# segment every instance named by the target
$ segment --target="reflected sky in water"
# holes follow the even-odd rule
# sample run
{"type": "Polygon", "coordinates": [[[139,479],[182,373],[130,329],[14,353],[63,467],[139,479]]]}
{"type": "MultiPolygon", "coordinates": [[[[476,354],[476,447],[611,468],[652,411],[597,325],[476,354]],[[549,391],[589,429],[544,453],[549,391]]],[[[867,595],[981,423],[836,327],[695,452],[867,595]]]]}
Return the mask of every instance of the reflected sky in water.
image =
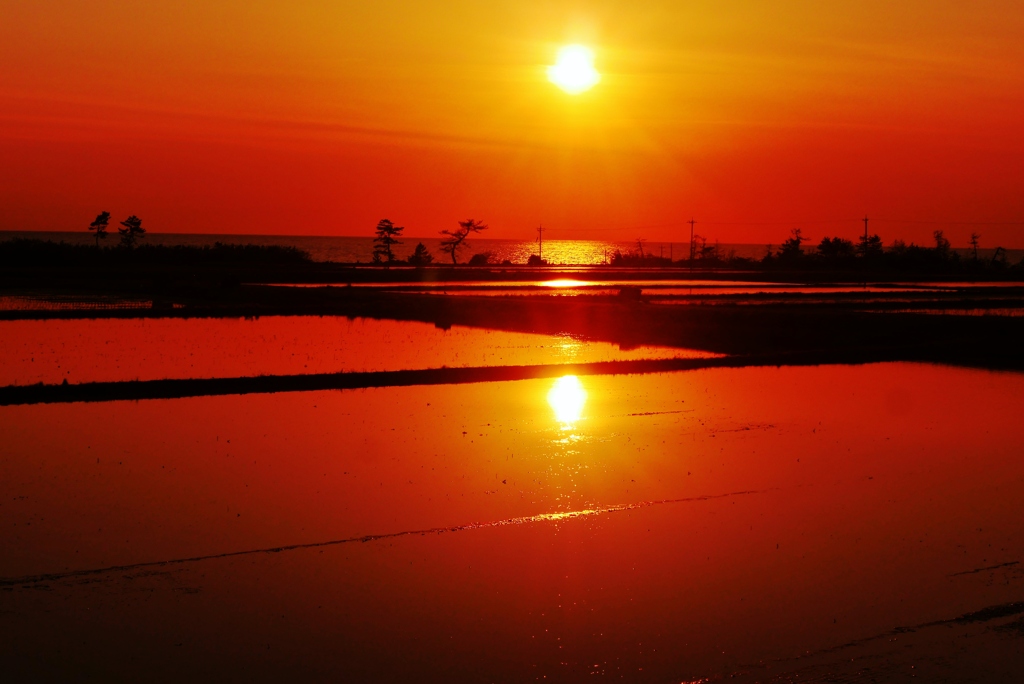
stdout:
{"type": "Polygon", "coordinates": [[[0,322],[0,386],[45,383],[224,377],[434,368],[593,362],[642,359],[713,357],[719,354],[687,349],[645,346],[624,350],[613,344],[571,336],[511,332],[453,326],[446,331],[428,323],[336,317],[268,316],[257,318],[78,320],[25,320],[0,322]]]}
{"type": "MultiPolygon", "coordinates": [[[[145,654],[170,679],[196,679],[208,671],[242,673],[252,680],[420,681],[422,672],[442,672],[449,681],[590,681],[596,665],[629,681],[689,681],[855,641],[901,648],[917,631],[890,642],[893,626],[940,624],[989,606],[1017,605],[1024,585],[1024,520],[1019,513],[1024,480],[1018,419],[1024,409],[1024,375],[891,362],[861,366],[712,369],[688,373],[547,378],[514,382],[0,407],[0,521],[0,580],[49,573],[60,575],[0,592],[0,654],[62,646],[58,665],[78,673],[137,667],[123,655],[145,654]],[[562,431],[562,418],[579,415],[574,428],[562,431]],[[111,569],[78,577],[77,570],[111,569]]],[[[106,679],[144,679],[145,672],[116,670],[106,679]]]]}

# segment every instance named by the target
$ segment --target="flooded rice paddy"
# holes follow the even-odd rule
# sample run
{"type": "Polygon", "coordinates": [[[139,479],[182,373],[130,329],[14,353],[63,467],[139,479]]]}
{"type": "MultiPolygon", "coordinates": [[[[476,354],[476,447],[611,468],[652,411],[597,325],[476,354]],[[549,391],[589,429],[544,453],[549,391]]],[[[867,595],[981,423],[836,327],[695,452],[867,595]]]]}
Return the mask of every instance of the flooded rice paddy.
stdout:
{"type": "Polygon", "coordinates": [[[626,350],[610,343],[591,341],[568,335],[555,336],[497,331],[455,326],[445,330],[427,323],[333,317],[270,316],[257,318],[196,318],[29,320],[0,322],[0,386],[46,383],[225,377],[404,370],[427,368],[582,363],[618,360],[715,357],[715,353],[675,348],[643,346],[626,350]]]}
{"type": "Polygon", "coordinates": [[[152,299],[134,299],[115,296],[108,296],[90,295],[86,296],[68,295],[43,296],[39,295],[0,295],[0,312],[7,311],[98,311],[152,308],[153,304],[152,299]]]}
{"type": "MultiPolygon", "coordinates": [[[[811,681],[994,680],[1024,671],[1024,518],[1018,515],[1024,487],[1019,416],[1024,414],[1024,375],[892,362],[865,366],[718,369],[673,373],[158,400],[0,407],[0,657],[16,680],[45,678],[408,681],[811,681]]],[[[558,362],[562,340],[405,324],[318,319],[110,321],[111,340],[130,338],[144,362],[128,371],[91,358],[104,336],[87,327],[23,332],[27,346],[79,339],[70,377],[122,377],[143,367],[187,373],[304,372],[282,349],[299,349],[320,368],[354,368],[359,363],[434,364],[451,345],[466,348],[464,363],[489,363],[489,353],[524,362],[558,362]],[[183,347],[213,355],[204,366],[185,366],[183,347]],[[361,339],[325,358],[325,340],[361,339]]],[[[9,377],[28,378],[23,357],[24,345],[1,365],[9,377]]],[[[585,346],[573,356],[623,354],[613,347],[585,346]]],[[[678,353],[648,348],[635,354],[678,353]]]]}

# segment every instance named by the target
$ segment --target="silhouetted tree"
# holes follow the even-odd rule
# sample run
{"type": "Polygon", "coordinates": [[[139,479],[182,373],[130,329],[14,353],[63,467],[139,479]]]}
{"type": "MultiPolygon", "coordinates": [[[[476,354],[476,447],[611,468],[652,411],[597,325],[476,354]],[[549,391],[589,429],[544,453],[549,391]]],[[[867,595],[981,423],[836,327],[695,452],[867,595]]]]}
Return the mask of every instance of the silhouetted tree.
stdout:
{"type": "Polygon", "coordinates": [[[790,262],[797,261],[803,256],[802,243],[806,238],[802,238],[802,230],[798,228],[791,231],[791,237],[784,241],[781,246],[778,256],[781,261],[790,262]]]}
{"type": "Polygon", "coordinates": [[[970,236],[969,242],[972,248],[973,252],[973,257],[976,262],[978,259],[978,250],[980,238],[980,234],[976,232],[972,232],[970,236]]]}
{"type": "Polygon", "coordinates": [[[527,264],[529,266],[548,266],[548,261],[541,258],[541,256],[537,254],[532,254],[528,257],[527,264]]]}
{"type": "Polygon", "coordinates": [[[691,243],[691,253],[694,259],[702,259],[707,245],[707,239],[699,234],[694,234],[691,243]]]}
{"type": "Polygon", "coordinates": [[[398,239],[405,227],[395,226],[389,219],[382,219],[376,226],[374,242],[375,243],[373,259],[374,263],[380,263],[383,261],[389,264],[395,261],[395,259],[392,247],[401,243],[398,239]]]}
{"type": "Polygon", "coordinates": [[[837,260],[848,259],[854,256],[855,252],[854,245],[852,241],[838,237],[830,238],[826,237],[822,239],[817,248],[818,254],[821,258],[829,260],[837,260]]]}
{"type": "Polygon", "coordinates": [[[1005,249],[1001,246],[997,246],[992,257],[992,266],[1000,270],[1004,269],[1007,265],[1007,254],[1005,249]]]}
{"type": "Polygon", "coordinates": [[[96,246],[98,250],[100,239],[105,239],[107,236],[107,229],[111,215],[109,211],[102,211],[89,226],[89,231],[95,231],[96,246]]]}
{"type": "Polygon", "coordinates": [[[720,261],[720,251],[719,244],[717,240],[713,245],[709,246],[705,237],[701,236],[700,247],[698,253],[698,258],[702,261],[706,261],[716,263],[720,261]]]}
{"type": "Polygon", "coordinates": [[[126,248],[130,249],[134,248],[137,240],[145,235],[146,231],[142,226],[142,220],[133,215],[121,222],[121,226],[118,230],[120,237],[120,245],[126,248]]]}
{"type": "Polygon", "coordinates": [[[611,256],[610,265],[614,266],[645,267],[657,267],[670,265],[671,261],[666,257],[660,257],[650,253],[643,252],[639,250],[630,250],[623,254],[620,250],[616,250],[611,256]]]}
{"type": "Polygon", "coordinates": [[[468,245],[467,240],[470,234],[477,233],[487,229],[488,226],[479,221],[472,219],[459,222],[459,228],[453,231],[449,230],[443,230],[439,232],[445,236],[441,242],[441,250],[451,256],[453,264],[457,264],[457,254],[460,249],[468,245]]]}
{"type": "Polygon", "coordinates": [[[877,234],[865,237],[861,236],[858,241],[857,252],[859,257],[871,259],[876,259],[883,254],[883,243],[877,234]]]}
{"type": "Polygon", "coordinates": [[[944,260],[948,259],[950,255],[950,241],[944,237],[944,232],[941,230],[936,230],[933,234],[935,242],[935,250],[939,257],[944,260]]]}
{"type": "Polygon", "coordinates": [[[473,266],[482,266],[490,264],[493,255],[490,251],[485,251],[473,255],[469,260],[468,265],[473,266]]]}
{"type": "Polygon", "coordinates": [[[419,266],[427,265],[433,262],[433,258],[427,249],[424,243],[420,242],[416,246],[412,255],[408,257],[408,263],[412,265],[419,266]]]}

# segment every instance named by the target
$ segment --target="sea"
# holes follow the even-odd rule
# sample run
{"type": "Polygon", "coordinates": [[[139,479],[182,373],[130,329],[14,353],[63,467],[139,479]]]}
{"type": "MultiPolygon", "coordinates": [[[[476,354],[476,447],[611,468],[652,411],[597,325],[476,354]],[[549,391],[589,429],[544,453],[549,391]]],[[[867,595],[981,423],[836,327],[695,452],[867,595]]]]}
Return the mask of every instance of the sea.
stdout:
{"type": "MultiPolygon", "coordinates": [[[[149,232],[142,239],[143,244],[202,246],[218,243],[289,246],[307,252],[315,262],[368,263],[372,261],[373,237],[353,236],[310,236],[162,233],[149,232]]],[[[534,240],[471,238],[467,247],[459,252],[459,263],[466,263],[474,254],[489,253],[491,263],[501,264],[506,261],[523,265],[531,255],[540,253],[549,263],[559,265],[594,265],[607,263],[615,252],[640,251],[636,241],[623,242],[590,240],[545,240],[541,246],[534,240]]],[[[87,232],[0,231],[0,241],[21,238],[41,239],[72,244],[95,244],[94,234],[87,232]]],[[[421,241],[439,264],[450,258],[441,252],[439,237],[406,237],[393,249],[398,259],[406,259],[411,253],[421,241]]],[[[677,260],[688,256],[689,244],[649,241],[642,243],[643,252],[677,260]]],[[[766,245],[736,244],[720,244],[719,249],[722,257],[735,256],[760,259],[766,253],[766,245]]],[[[106,244],[115,245],[118,237],[115,232],[106,238],[106,244]]]]}
{"type": "MultiPolygon", "coordinates": [[[[607,263],[615,252],[637,252],[642,248],[645,253],[677,260],[688,257],[689,244],[685,242],[665,242],[647,241],[640,245],[635,241],[569,240],[544,240],[542,247],[534,240],[472,238],[459,253],[459,263],[466,263],[474,254],[488,253],[490,263],[500,264],[506,261],[516,264],[525,264],[530,255],[539,254],[552,265],[597,265],[607,263]]],[[[288,246],[307,252],[315,262],[368,263],[372,262],[373,238],[368,236],[312,236],[158,233],[151,232],[144,235],[143,244],[202,246],[218,243],[288,246]]],[[[73,232],[43,231],[0,231],[0,241],[21,238],[41,239],[72,244],[94,244],[95,236],[87,231],[73,232]]],[[[417,244],[422,241],[437,263],[444,263],[449,257],[441,252],[439,237],[406,237],[394,249],[397,258],[403,260],[411,255],[417,244]]],[[[761,259],[769,247],[764,244],[718,244],[721,258],[737,257],[761,259]]],[[[1006,256],[1011,264],[1024,260],[1024,249],[1010,249],[1006,256]]],[[[994,250],[979,249],[979,258],[991,258],[994,250]]],[[[115,232],[107,238],[106,244],[115,245],[118,237],[115,232]]],[[[957,249],[964,256],[968,256],[969,250],[957,249]]]]}

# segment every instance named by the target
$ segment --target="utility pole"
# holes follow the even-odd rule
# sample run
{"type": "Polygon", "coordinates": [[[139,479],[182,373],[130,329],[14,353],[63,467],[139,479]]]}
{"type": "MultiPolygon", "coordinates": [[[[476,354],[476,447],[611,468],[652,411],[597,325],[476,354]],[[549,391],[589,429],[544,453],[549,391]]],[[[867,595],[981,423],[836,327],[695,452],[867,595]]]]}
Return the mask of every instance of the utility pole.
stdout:
{"type": "Polygon", "coordinates": [[[539,256],[540,260],[543,261],[543,238],[542,236],[543,232],[543,228],[541,224],[537,230],[538,234],[539,256]]]}
{"type": "Polygon", "coordinates": [[[689,222],[690,228],[690,254],[689,267],[692,274],[694,264],[695,254],[694,231],[695,220],[691,218],[689,222]]]}
{"type": "Polygon", "coordinates": [[[868,228],[869,218],[866,214],[864,218],[864,237],[863,248],[864,270],[865,271],[864,278],[864,288],[867,289],[868,271],[869,267],[868,250],[868,235],[869,237],[868,228]]]}

